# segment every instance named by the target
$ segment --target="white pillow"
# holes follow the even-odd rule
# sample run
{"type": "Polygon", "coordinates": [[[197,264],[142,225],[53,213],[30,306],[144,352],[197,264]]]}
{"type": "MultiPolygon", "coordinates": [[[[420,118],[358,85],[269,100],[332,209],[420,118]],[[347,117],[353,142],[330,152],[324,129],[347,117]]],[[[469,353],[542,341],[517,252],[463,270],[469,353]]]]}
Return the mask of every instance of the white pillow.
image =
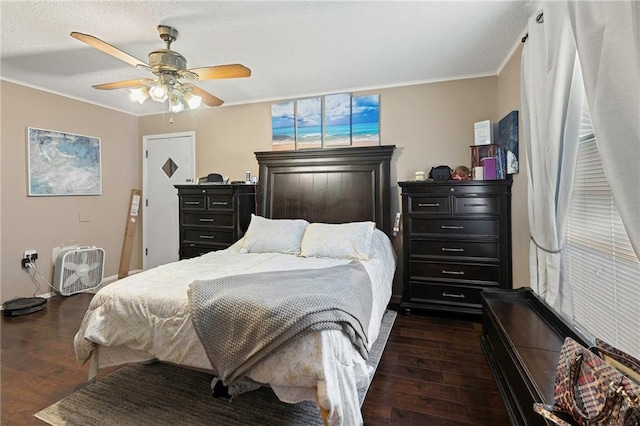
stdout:
{"type": "Polygon", "coordinates": [[[338,224],[314,223],[308,225],[305,231],[301,246],[301,256],[310,257],[324,257],[368,260],[370,251],[372,237],[375,227],[375,222],[354,222],[350,223],[338,224]]]}
{"type": "Polygon", "coordinates": [[[289,254],[299,254],[302,240],[305,230],[309,222],[302,219],[268,219],[252,214],[250,224],[244,237],[244,241],[240,251],[242,253],[262,253],[273,252],[289,254]]]}

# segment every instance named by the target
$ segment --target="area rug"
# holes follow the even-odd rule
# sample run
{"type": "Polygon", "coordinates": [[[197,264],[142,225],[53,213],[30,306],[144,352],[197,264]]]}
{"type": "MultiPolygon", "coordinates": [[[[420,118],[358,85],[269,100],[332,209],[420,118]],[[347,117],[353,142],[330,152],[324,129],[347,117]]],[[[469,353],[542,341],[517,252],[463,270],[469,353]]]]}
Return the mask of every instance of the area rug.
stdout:
{"type": "MultiPolygon", "coordinates": [[[[323,425],[320,415],[315,403],[308,401],[296,404],[287,404],[279,401],[271,389],[265,387],[238,396],[231,401],[221,398],[212,398],[210,386],[212,375],[171,365],[157,362],[152,364],[133,364],[123,367],[94,383],[88,384],[83,388],[54,404],[35,414],[37,418],[55,426],[132,425],[138,426],[155,425],[169,425],[173,426],[207,424],[232,425],[323,425]]],[[[368,363],[376,370],[396,317],[396,312],[388,310],[384,316],[379,335],[370,352],[368,363]]],[[[358,390],[361,406],[368,390],[368,385],[358,390]]]]}

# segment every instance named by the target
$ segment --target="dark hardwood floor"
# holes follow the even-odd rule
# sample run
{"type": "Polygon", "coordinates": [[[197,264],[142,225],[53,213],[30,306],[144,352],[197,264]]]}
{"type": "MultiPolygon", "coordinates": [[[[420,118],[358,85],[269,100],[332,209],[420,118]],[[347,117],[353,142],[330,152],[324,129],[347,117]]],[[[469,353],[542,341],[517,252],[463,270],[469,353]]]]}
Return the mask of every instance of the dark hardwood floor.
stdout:
{"type": "MultiPolygon", "coordinates": [[[[509,420],[478,342],[482,324],[467,320],[415,314],[407,317],[399,315],[363,406],[364,425],[509,425],[509,420]]],[[[92,294],[80,294],[69,297],[54,296],[43,311],[18,317],[3,317],[1,329],[1,425],[43,425],[33,414],[80,388],[86,383],[88,366],[78,366],[74,356],[72,342],[92,294]]],[[[101,372],[100,377],[109,372],[101,372]]]]}
{"type": "Polygon", "coordinates": [[[415,314],[409,316],[398,316],[362,409],[365,425],[510,425],[509,419],[480,346],[481,323],[466,319],[456,319],[450,316],[431,316],[415,314]]]}

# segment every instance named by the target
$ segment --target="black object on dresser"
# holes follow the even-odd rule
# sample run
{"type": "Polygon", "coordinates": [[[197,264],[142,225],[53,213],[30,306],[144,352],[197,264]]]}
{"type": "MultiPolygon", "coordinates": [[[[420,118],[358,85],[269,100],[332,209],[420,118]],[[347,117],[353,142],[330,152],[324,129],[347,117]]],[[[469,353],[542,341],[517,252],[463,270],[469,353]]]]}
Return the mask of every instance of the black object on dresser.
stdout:
{"type": "Polygon", "coordinates": [[[508,289],[512,287],[511,244],[511,180],[495,181],[417,181],[399,182],[402,192],[403,230],[403,266],[404,274],[401,307],[407,315],[414,308],[474,314],[482,314],[481,291],[487,288],[499,288],[508,289]]]}
{"type": "Polygon", "coordinates": [[[533,403],[553,404],[555,376],[561,349],[565,338],[570,337],[588,348],[589,344],[572,326],[567,323],[529,288],[520,288],[515,290],[492,290],[483,292],[483,328],[481,343],[511,421],[513,425],[550,425],[554,424],[533,411],[533,403]]]}
{"type": "Polygon", "coordinates": [[[251,217],[251,213],[255,213],[256,199],[256,186],[247,184],[204,184],[202,185],[174,185],[178,189],[179,207],[179,219],[180,259],[192,258],[208,252],[227,248],[243,236],[249,224],[251,217]]]}

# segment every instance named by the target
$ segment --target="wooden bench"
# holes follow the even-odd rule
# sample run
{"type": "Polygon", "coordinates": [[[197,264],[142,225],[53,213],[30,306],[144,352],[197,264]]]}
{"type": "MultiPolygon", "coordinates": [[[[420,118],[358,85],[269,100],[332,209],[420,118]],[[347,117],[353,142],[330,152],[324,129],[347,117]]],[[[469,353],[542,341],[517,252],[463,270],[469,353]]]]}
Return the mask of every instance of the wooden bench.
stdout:
{"type": "Polygon", "coordinates": [[[483,331],[481,339],[482,346],[513,425],[552,425],[534,411],[532,407],[534,402],[553,404],[553,392],[557,362],[564,339],[569,336],[586,346],[590,344],[559,316],[528,287],[514,290],[487,290],[482,293],[483,311],[483,331]]]}

